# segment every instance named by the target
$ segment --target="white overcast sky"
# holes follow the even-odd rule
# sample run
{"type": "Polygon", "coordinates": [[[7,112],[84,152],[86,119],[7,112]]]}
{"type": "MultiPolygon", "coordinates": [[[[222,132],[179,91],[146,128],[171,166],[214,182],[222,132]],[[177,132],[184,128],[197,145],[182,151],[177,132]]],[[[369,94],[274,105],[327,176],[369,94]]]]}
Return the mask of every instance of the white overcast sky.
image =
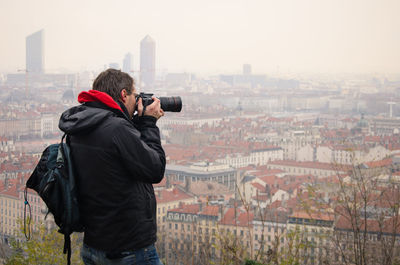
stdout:
{"type": "Polygon", "coordinates": [[[0,0],[0,71],[14,71],[25,66],[25,37],[41,29],[45,29],[45,55],[46,69],[95,70],[111,62],[122,63],[123,56],[128,52],[133,53],[136,69],[139,64],[139,54],[140,40],[148,34],[156,41],[157,69],[173,72],[183,71],[205,73],[240,72],[243,63],[252,64],[253,72],[267,74],[274,71],[313,72],[361,72],[400,73],[400,0],[196,0],[4,0],[0,0]]]}

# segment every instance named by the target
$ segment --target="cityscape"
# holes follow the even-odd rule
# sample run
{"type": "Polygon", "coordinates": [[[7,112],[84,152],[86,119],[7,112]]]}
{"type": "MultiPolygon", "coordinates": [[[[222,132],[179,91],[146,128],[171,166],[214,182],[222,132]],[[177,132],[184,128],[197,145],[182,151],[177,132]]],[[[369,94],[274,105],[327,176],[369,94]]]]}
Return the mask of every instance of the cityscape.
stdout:
{"type": "MultiPolygon", "coordinates": [[[[158,236],[156,248],[163,263],[172,265],[239,264],[252,261],[258,264],[400,264],[400,74],[332,74],[298,75],[282,73],[259,73],[249,61],[237,66],[241,71],[233,74],[229,72],[210,75],[199,75],[193,72],[162,72],[157,70],[158,41],[149,34],[141,37],[139,55],[128,51],[120,56],[120,61],[105,62],[102,69],[60,73],[47,72],[45,40],[47,36],[46,29],[40,29],[26,36],[26,68],[0,74],[0,262],[5,264],[15,251],[15,242],[24,242],[25,238],[21,232],[25,214],[24,195],[25,184],[46,146],[60,141],[62,133],[57,126],[61,113],[70,107],[78,104],[77,95],[82,91],[90,90],[94,79],[101,71],[112,68],[128,73],[135,79],[135,87],[142,92],[153,93],[157,96],[180,96],[184,105],[180,113],[167,112],[157,123],[167,160],[165,175],[160,183],[153,185],[157,201],[157,218],[158,236]],[[135,69],[134,60],[140,61],[139,67],[135,69]]],[[[32,189],[27,194],[31,209],[33,232],[44,226],[51,231],[55,225],[42,200],[32,189]]]]}

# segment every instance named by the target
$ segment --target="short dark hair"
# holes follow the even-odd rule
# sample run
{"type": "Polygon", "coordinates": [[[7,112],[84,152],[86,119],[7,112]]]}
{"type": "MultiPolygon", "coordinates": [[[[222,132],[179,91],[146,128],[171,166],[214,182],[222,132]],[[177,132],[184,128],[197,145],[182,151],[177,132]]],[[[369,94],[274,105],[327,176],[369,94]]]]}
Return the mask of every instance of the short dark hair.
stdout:
{"type": "Polygon", "coordinates": [[[133,92],[133,88],[134,82],[133,78],[126,73],[119,70],[114,69],[110,68],[100,73],[94,81],[92,86],[93,90],[96,90],[107,93],[109,95],[116,101],[120,100],[121,91],[125,88],[129,96],[133,92]]]}

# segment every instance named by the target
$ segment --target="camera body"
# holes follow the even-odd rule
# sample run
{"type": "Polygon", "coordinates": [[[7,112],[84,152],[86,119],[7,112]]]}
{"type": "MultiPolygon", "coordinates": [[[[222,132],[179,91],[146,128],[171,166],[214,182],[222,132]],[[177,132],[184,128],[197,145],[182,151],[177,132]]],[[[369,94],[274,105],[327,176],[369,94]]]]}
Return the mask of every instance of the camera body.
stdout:
{"type": "MultiPolygon", "coordinates": [[[[160,103],[161,105],[161,109],[166,112],[180,112],[182,108],[182,103],[181,99],[178,95],[177,97],[159,97],[160,103]]],[[[136,96],[136,101],[140,98],[142,98],[142,103],[144,108],[153,103],[153,99],[152,98],[153,94],[151,93],[147,93],[141,92],[140,94],[136,96]]]]}

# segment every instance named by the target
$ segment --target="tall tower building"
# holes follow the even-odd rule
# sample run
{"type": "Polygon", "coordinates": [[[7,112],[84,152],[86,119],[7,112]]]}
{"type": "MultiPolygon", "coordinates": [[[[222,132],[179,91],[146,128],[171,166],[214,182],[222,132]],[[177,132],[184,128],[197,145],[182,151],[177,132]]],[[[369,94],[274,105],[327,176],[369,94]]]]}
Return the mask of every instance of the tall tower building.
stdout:
{"type": "Polygon", "coordinates": [[[44,57],[44,31],[43,29],[41,30],[36,32],[26,37],[26,70],[29,72],[44,73],[45,66],[44,57]]]}
{"type": "Polygon", "coordinates": [[[243,75],[251,75],[252,73],[251,65],[249,64],[243,64],[243,75]]]}
{"type": "Polygon", "coordinates": [[[154,84],[155,80],[155,41],[148,35],[141,41],[140,46],[140,72],[141,80],[140,80],[144,87],[150,87],[154,84]]]}
{"type": "Polygon", "coordinates": [[[122,71],[127,73],[131,75],[133,74],[133,55],[131,53],[127,53],[124,58],[123,63],[122,71]]]}

